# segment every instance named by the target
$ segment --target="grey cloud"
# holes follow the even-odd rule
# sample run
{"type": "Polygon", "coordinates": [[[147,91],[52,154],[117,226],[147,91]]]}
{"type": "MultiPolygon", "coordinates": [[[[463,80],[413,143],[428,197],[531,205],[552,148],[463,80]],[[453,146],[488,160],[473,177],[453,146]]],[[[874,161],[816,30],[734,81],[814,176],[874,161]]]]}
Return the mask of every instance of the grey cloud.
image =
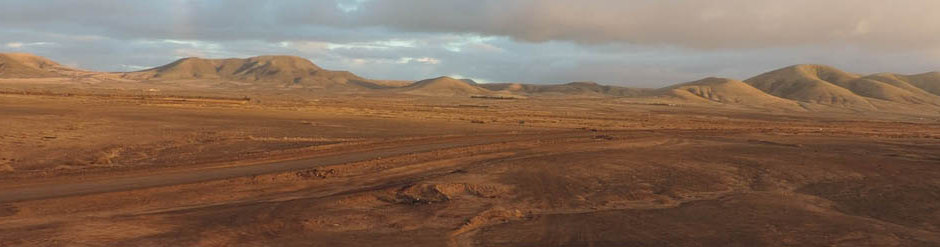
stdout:
{"type": "Polygon", "coordinates": [[[233,0],[226,1],[212,0],[207,1],[187,0],[145,1],[97,0],[50,0],[46,1],[8,0],[3,3],[4,8],[0,12],[0,27],[38,29],[66,33],[90,33],[125,39],[146,39],[150,38],[173,39],[229,40],[240,39],[274,39],[307,38],[311,29],[341,25],[343,12],[337,9],[336,1],[267,1],[233,0]]]}
{"type": "Polygon", "coordinates": [[[794,0],[790,1],[744,0],[686,1],[674,0],[602,0],[580,1],[550,0],[322,0],[314,1],[184,0],[148,1],[88,0],[5,0],[0,11],[0,52],[31,52],[83,68],[110,71],[125,71],[135,68],[161,65],[183,56],[244,57],[265,54],[289,54],[307,57],[325,68],[347,70],[369,77],[383,79],[419,79],[443,75],[460,75],[495,81],[554,83],[588,80],[615,84],[653,87],[710,76],[722,76],[743,79],[764,71],[798,63],[823,63],[862,73],[892,71],[915,74],[940,68],[940,16],[932,13],[940,4],[933,0],[876,1],[872,0],[794,0]],[[390,41],[414,42],[413,46],[368,47],[390,41]],[[53,45],[4,46],[9,43],[27,44],[40,42],[53,45]],[[432,63],[418,62],[421,58],[432,59],[432,63]],[[340,45],[328,50],[327,44],[340,45]]]}
{"type": "Polygon", "coordinates": [[[523,41],[540,42],[552,40],[565,40],[586,43],[621,42],[652,45],[673,45],[696,48],[712,48],[771,47],[820,44],[848,44],[895,49],[912,49],[940,46],[940,16],[934,13],[940,6],[940,2],[933,0],[900,0],[894,1],[872,0],[729,0],[692,1],[678,0],[600,0],[578,1],[556,0],[485,0],[473,1],[451,0],[401,0],[397,1],[370,1],[359,14],[365,23],[412,31],[469,32],[512,37],[523,41]]]}
{"type": "Polygon", "coordinates": [[[255,39],[274,40],[324,38],[308,31],[329,27],[335,30],[351,28],[377,27],[414,32],[477,33],[484,35],[506,36],[529,42],[560,40],[584,43],[626,43],[650,45],[671,45],[696,48],[746,48],[825,44],[843,44],[896,49],[915,49],[940,46],[940,16],[933,13],[940,5],[936,0],[900,0],[894,1],[872,0],[723,0],[701,1],[663,0],[600,0],[578,1],[556,0],[431,0],[363,1],[357,9],[348,13],[339,7],[341,3],[351,4],[352,0],[284,1],[206,1],[172,0],[167,1],[65,0],[35,1],[13,0],[6,2],[0,21],[5,26],[56,28],[63,32],[80,30],[124,38],[169,38],[214,40],[255,39]]]}
{"type": "Polygon", "coordinates": [[[354,5],[355,0],[276,1],[240,0],[223,1],[213,0],[124,1],[112,0],[56,0],[42,1],[8,0],[0,18],[0,26],[54,29],[61,32],[89,32],[119,38],[161,38],[215,40],[255,39],[259,40],[320,39],[332,38],[316,31],[326,28],[332,31],[372,27],[419,33],[476,33],[484,35],[505,36],[526,42],[571,41],[588,44],[601,43],[626,43],[648,45],[670,45],[695,48],[753,48],[801,45],[842,44],[894,49],[940,48],[940,16],[932,12],[940,8],[940,2],[933,0],[900,0],[894,1],[872,0],[721,0],[699,1],[671,0],[595,0],[579,1],[557,0],[379,0],[361,1],[357,9],[349,12],[340,7],[354,5]]]}

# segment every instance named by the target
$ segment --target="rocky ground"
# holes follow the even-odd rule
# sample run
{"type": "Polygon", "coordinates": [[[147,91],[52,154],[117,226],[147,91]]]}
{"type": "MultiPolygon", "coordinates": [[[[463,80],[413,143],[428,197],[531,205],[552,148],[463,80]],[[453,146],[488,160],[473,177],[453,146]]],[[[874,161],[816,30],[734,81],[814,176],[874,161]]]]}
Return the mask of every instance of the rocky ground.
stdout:
{"type": "Polygon", "coordinates": [[[736,109],[670,105],[602,98],[571,99],[562,105],[551,99],[397,98],[366,97],[238,103],[219,101],[89,96],[26,95],[0,94],[0,242],[4,246],[576,246],[940,246],[940,126],[936,119],[900,115],[860,117],[851,114],[765,113],[736,109]]]}

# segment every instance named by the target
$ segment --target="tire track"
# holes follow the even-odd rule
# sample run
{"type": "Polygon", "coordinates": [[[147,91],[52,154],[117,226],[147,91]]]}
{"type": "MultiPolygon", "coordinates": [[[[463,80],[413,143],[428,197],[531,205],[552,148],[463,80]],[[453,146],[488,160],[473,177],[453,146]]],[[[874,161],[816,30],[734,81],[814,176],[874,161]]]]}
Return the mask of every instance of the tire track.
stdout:
{"type": "Polygon", "coordinates": [[[445,149],[492,144],[511,141],[552,139],[575,136],[579,136],[577,132],[568,132],[548,135],[534,136],[508,136],[480,138],[471,138],[444,143],[438,142],[411,144],[394,147],[303,159],[242,166],[209,168],[198,170],[185,170],[123,177],[100,181],[89,181],[52,184],[43,184],[34,186],[14,188],[0,192],[0,203],[4,203],[35,200],[124,191],[156,187],[194,183],[242,177],[294,171],[324,166],[335,165],[372,160],[387,157],[445,149]]]}

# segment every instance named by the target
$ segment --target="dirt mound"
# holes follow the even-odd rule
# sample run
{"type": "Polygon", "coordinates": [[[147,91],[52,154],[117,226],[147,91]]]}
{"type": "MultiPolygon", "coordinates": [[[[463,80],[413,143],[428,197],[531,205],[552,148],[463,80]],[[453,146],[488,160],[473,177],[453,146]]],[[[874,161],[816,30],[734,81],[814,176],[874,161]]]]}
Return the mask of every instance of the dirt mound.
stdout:
{"type": "Polygon", "coordinates": [[[705,101],[716,102],[726,104],[732,104],[756,106],[777,106],[792,109],[800,109],[799,105],[793,101],[777,97],[766,93],[740,81],[723,78],[716,78],[712,77],[701,80],[685,83],[656,90],[656,94],[666,96],[672,96],[687,100],[705,101]]]}
{"type": "Polygon", "coordinates": [[[403,92],[411,94],[435,96],[455,96],[478,95],[487,95],[495,93],[477,85],[471,84],[466,81],[444,76],[436,78],[419,81],[402,88],[403,92]]]}
{"type": "Polygon", "coordinates": [[[60,72],[72,70],[46,58],[30,54],[22,53],[0,53],[0,78],[31,78],[54,77],[62,76],[60,72]]]}
{"type": "Polygon", "coordinates": [[[136,72],[127,73],[123,76],[128,79],[145,80],[178,80],[201,79],[216,79],[251,82],[265,82],[287,87],[294,87],[294,86],[320,88],[342,86],[367,87],[375,83],[345,71],[332,71],[323,69],[306,59],[293,56],[260,56],[243,59],[232,58],[228,59],[217,59],[185,58],[160,67],[136,72]]]}
{"type": "Polygon", "coordinates": [[[779,97],[803,102],[818,103],[822,104],[870,108],[872,104],[866,99],[845,88],[838,86],[860,78],[860,76],[842,71],[828,66],[820,65],[795,65],[756,76],[744,81],[762,91],[779,97]]]}
{"type": "Polygon", "coordinates": [[[484,198],[495,198],[509,193],[509,189],[504,186],[493,184],[482,184],[450,183],[440,184],[432,183],[423,183],[405,186],[394,191],[393,194],[380,196],[379,200],[396,203],[407,204],[427,204],[447,202],[457,197],[464,196],[470,196],[484,198]]]}

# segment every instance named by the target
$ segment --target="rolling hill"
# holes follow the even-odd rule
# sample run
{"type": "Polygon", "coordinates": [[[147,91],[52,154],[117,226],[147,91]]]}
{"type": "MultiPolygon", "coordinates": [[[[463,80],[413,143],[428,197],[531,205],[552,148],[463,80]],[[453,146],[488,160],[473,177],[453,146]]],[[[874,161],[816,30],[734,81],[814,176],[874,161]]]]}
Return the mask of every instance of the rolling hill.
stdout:
{"type": "Polygon", "coordinates": [[[32,78],[59,77],[63,76],[62,72],[72,71],[74,70],[61,65],[46,58],[30,54],[22,53],[0,53],[0,78],[32,78]]]}
{"type": "Polygon", "coordinates": [[[479,86],[495,91],[503,91],[520,94],[533,95],[550,95],[563,96],[567,95],[584,96],[608,96],[631,97],[643,95],[649,89],[632,88],[615,86],[603,85],[593,82],[572,82],[567,84],[545,85],[510,83],[503,83],[481,84],[479,86]]]}
{"type": "Polygon", "coordinates": [[[844,85],[849,82],[860,78],[860,76],[842,71],[828,66],[820,65],[796,65],[762,74],[744,81],[758,89],[774,96],[804,102],[858,108],[873,108],[872,104],[866,98],[838,85],[844,85]]]}
{"type": "Polygon", "coordinates": [[[686,100],[748,106],[767,107],[794,110],[801,110],[799,104],[794,101],[781,98],[766,93],[746,83],[731,79],[710,77],[705,79],[680,84],[655,90],[651,94],[653,95],[674,97],[686,100]]]}
{"type": "Polygon", "coordinates": [[[927,73],[912,75],[895,75],[900,78],[912,85],[917,87],[925,91],[935,95],[940,95],[940,72],[931,72],[927,73]]]}
{"type": "Polygon", "coordinates": [[[345,71],[332,71],[323,69],[306,59],[293,56],[259,56],[243,59],[232,58],[222,59],[185,58],[163,66],[141,71],[126,73],[123,78],[139,80],[194,80],[198,79],[213,80],[226,80],[259,83],[266,83],[282,87],[289,87],[298,86],[314,88],[353,87],[368,88],[373,86],[380,87],[383,86],[345,71]]]}
{"type": "MultiPolygon", "coordinates": [[[[478,84],[472,80],[441,77],[416,82],[366,79],[349,72],[325,70],[307,59],[293,56],[267,56],[221,59],[183,58],[163,66],[135,72],[117,73],[95,72],[72,69],[40,56],[20,53],[0,54],[0,78],[48,78],[66,83],[92,84],[102,82],[121,87],[126,83],[145,82],[168,82],[162,86],[181,90],[194,89],[257,90],[299,88],[322,89],[326,92],[385,92],[432,96],[454,96],[461,97],[479,95],[518,97],[671,97],[695,102],[764,108],[831,110],[846,111],[916,111],[940,107],[940,72],[907,75],[884,73],[861,76],[823,65],[796,65],[768,72],[743,81],[720,78],[708,78],[653,90],[605,85],[592,82],[577,82],[551,85],[539,84],[501,83],[478,84]]],[[[140,84],[150,88],[157,84],[140,84]]]]}
{"type": "Polygon", "coordinates": [[[518,92],[529,92],[534,90],[538,87],[544,87],[544,85],[539,85],[516,83],[490,83],[484,84],[478,86],[494,91],[518,92]]]}
{"type": "Polygon", "coordinates": [[[897,103],[914,104],[923,104],[940,105],[940,96],[932,94],[894,75],[888,74],[875,74],[840,84],[841,86],[861,96],[897,103]]]}
{"type": "Polygon", "coordinates": [[[464,80],[460,80],[445,76],[436,78],[419,81],[407,86],[401,88],[397,91],[410,94],[433,96],[457,96],[484,95],[493,94],[494,92],[471,83],[464,80]]]}

